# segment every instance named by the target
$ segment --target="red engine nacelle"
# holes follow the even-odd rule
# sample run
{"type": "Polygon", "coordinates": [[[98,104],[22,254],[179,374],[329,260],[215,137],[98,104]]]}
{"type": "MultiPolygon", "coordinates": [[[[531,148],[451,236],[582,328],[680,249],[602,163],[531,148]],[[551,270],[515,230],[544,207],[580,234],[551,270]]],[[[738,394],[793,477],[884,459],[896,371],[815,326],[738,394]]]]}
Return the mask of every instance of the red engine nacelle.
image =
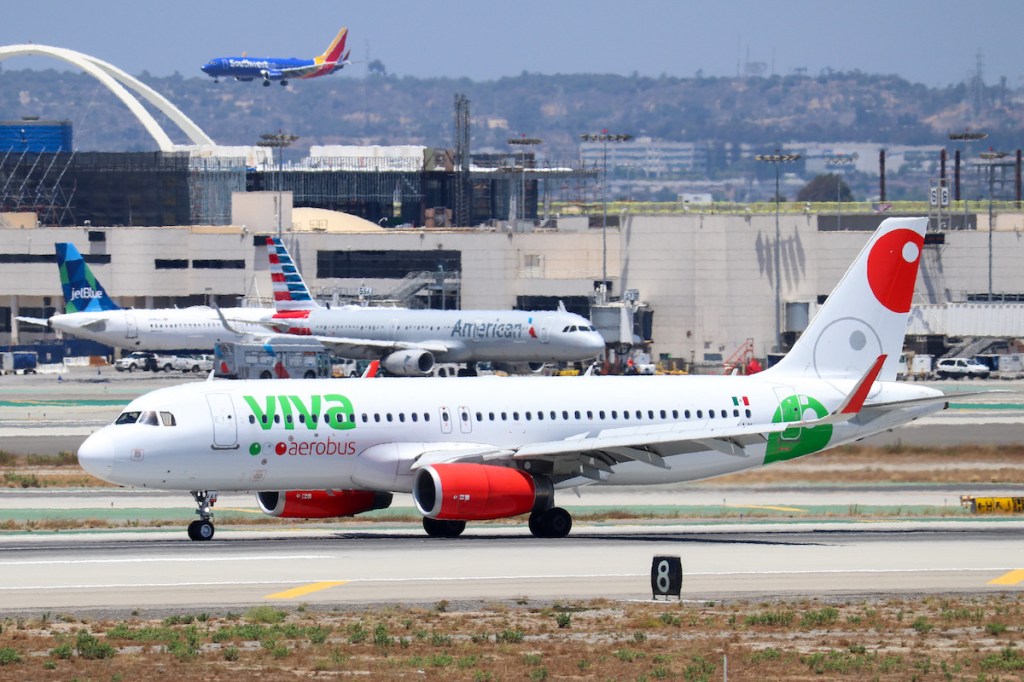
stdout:
{"type": "Polygon", "coordinates": [[[532,511],[540,498],[546,501],[553,493],[553,487],[548,479],[537,479],[520,470],[498,466],[466,463],[428,465],[418,472],[413,491],[414,500],[420,513],[429,518],[444,520],[484,520],[510,517],[532,511]]]}
{"type": "Polygon", "coordinates": [[[393,497],[391,493],[355,490],[317,490],[315,491],[266,491],[257,493],[257,499],[260,510],[271,516],[283,518],[333,518],[349,516],[376,509],[389,508],[393,497]]]}

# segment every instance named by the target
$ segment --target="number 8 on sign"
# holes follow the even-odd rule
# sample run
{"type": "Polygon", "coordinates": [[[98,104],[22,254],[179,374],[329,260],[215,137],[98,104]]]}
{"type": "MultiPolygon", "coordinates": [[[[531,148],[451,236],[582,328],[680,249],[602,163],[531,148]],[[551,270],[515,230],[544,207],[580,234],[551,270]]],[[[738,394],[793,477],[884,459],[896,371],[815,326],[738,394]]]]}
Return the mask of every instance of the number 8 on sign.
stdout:
{"type": "Polygon", "coordinates": [[[651,574],[651,585],[654,599],[660,596],[681,596],[682,578],[682,569],[680,556],[655,556],[652,561],[651,574]]]}

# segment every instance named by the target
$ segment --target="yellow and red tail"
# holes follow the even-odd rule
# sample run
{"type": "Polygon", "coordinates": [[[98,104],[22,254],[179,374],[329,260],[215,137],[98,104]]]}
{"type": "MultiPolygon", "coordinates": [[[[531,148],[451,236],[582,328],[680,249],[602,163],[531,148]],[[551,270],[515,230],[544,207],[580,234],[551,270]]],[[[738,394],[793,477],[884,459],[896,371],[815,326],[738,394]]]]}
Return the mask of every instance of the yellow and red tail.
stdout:
{"type": "Polygon", "coordinates": [[[318,63],[322,63],[333,64],[347,59],[348,55],[345,51],[345,47],[347,38],[347,27],[343,27],[324,52],[314,60],[318,63]]]}

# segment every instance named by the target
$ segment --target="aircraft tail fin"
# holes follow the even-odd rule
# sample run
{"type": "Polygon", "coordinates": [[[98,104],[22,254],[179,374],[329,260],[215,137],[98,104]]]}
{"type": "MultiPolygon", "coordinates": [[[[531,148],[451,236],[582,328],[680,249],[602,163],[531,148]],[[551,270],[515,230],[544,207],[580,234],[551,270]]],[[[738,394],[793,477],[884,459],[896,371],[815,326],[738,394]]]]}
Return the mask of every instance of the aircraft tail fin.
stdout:
{"type": "Polygon", "coordinates": [[[898,361],[903,346],[928,218],[890,218],[883,221],[788,354],[767,372],[788,377],[817,377],[827,379],[859,379],[881,355],[887,358],[876,376],[879,381],[895,381],[898,361]]]}
{"type": "Polygon", "coordinates": [[[56,256],[65,302],[65,312],[69,313],[90,311],[117,310],[121,308],[110,298],[77,249],[71,242],[55,243],[56,256]]]}
{"type": "Polygon", "coordinates": [[[287,311],[304,310],[320,307],[313,299],[308,288],[281,239],[267,236],[267,246],[271,277],[273,286],[275,308],[279,312],[287,311]]]}
{"type": "Polygon", "coordinates": [[[343,27],[324,52],[314,60],[318,63],[335,63],[347,60],[348,54],[344,52],[347,39],[347,27],[343,27]]]}

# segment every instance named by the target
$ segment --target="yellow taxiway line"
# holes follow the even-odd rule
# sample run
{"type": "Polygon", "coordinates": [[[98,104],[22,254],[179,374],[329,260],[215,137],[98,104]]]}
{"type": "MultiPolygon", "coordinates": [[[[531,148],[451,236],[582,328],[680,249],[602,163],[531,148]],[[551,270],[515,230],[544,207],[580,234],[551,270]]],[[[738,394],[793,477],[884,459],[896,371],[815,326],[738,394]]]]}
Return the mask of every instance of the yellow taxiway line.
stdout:
{"type": "Polygon", "coordinates": [[[988,584],[997,585],[1016,585],[1024,582],[1024,570],[1018,568],[988,582],[988,584]]]}
{"type": "Polygon", "coordinates": [[[350,581],[323,581],[305,585],[288,590],[268,595],[263,598],[268,599],[278,599],[280,600],[297,598],[319,591],[346,584],[350,581]]]}

